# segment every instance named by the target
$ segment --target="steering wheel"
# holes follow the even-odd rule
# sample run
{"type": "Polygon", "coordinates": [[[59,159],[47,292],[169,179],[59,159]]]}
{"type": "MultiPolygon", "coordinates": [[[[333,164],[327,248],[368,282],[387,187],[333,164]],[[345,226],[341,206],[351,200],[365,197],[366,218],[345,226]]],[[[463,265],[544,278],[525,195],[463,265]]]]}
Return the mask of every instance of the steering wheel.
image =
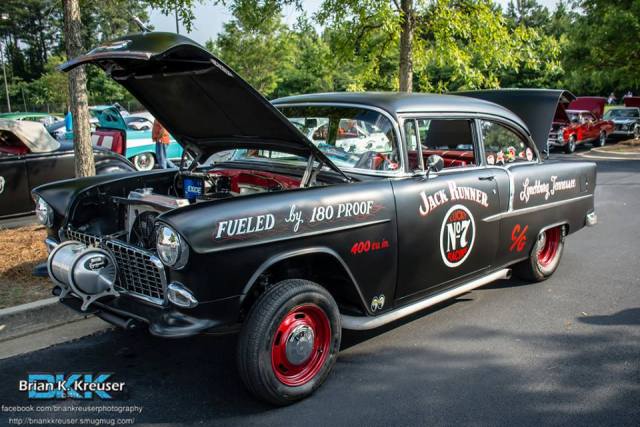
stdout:
{"type": "Polygon", "coordinates": [[[373,151],[365,151],[353,167],[357,168],[373,170],[396,170],[392,165],[394,164],[387,155],[373,151]]]}

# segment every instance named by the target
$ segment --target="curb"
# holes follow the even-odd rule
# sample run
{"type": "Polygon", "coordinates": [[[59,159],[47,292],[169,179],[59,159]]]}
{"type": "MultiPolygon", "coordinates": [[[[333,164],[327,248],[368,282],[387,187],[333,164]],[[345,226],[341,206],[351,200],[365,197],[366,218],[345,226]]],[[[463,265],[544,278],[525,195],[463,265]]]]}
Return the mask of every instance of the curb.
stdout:
{"type": "Polygon", "coordinates": [[[623,160],[621,161],[628,160],[640,160],[640,153],[636,153],[617,156],[612,153],[591,151],[584,153],[578,153],[577,156],[580,157],[599,160],[623,160]]]}
{"type": "Polygon", "coordinates": [[[611,154],[615,155],[632,156],[640,156],[640,152],[622,151],[614,151],[608,150],[604,148],[593,148],[590,150],[601,154],[611,154]]]}
{"type": "Polygon", "coordinates": [[[77,313],[60,303],[57,297],[50,298],[4,309],[0,309],[0,342],[20,337],[55,327],[60,325],[85,319],[90,315],[82,315],[77,313]]]}

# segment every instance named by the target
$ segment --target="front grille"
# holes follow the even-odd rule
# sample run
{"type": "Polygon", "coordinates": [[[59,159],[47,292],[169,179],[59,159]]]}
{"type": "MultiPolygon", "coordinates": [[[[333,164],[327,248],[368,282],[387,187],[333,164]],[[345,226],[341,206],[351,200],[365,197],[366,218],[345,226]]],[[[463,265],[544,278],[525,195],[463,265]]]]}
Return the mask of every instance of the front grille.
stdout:
{"type": "Polygon", "coordinates": [[[163,304],[165,299],[166,275],[162,263],[153,253],[117,240],[109,240],[70,229],[66,230],[67,239],[76,240],[90,246],[98,246],[108,250],[114,256],[118,269],[118,279],[116,283],[117,289],[156,304],[163,304]]]}
{"type": "Polygon", "coordinates": [[[74,240],[79,241],[84,244],[88,246],[98,246],[100,239],[96,236],[91,235],[79,232],[71,229],[67,229],[66,233],[65,233],[68,240],[74,240]]]}

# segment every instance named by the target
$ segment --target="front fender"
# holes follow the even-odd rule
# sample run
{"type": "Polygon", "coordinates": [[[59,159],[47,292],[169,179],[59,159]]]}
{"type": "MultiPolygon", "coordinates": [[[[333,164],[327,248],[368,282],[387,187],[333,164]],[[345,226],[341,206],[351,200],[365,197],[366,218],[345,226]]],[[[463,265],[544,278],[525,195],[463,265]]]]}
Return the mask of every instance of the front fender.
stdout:
{"type": "Polygon", "coordinates": [[[302,249],[287,251],[272,256],[262,263],[246,283],[242,291],[241,304],[246,298],[258,283],[258,278],[270,269],[280,263],[286,260],[300,259],[302,262],[302,258],[317,255],[326,255],[331,257],[334,261],[340,265],[345,275],[349,282],[353,287],[353,291],[358,295],[360,302],[365,310],[369,311],[366,301],[358,282],[348,265],[340,254],[330,248],[321,246],[315,246],[302,249]]]}
{"type": "Polygon", "coordinates": [[[72,202],[79,194],[88,189],[104,183],[119,179],[128,175],[126,172],[120,174],[98,175],[90,177],[68,179],[45,184],[37,187],[32,190],[32,195],[42,197],[54,210],[58,215],[65,216],[72,202]]]}

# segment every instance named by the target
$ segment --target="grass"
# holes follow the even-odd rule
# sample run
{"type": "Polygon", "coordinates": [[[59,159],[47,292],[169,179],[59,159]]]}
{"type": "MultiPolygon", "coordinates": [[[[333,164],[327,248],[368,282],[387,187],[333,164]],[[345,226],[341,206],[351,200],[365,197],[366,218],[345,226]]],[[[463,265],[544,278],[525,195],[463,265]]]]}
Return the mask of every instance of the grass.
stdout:
{"type": "Polygon", "coordinates": [[[611,145],[603,147],[599,149],[600,151],[624,153],[640,153],[640,139],[628,139],[630,140],[621,141],[615,145],[611,145]]]}
{"type": "Polygon", "coordinates": [[[51,282],[46,278],[34,277],[31,273],[34,266],[46,260],[47,252],[44,243],[46,232],[43,226],[28,226],[20,228],[0,230],[0,247],[7,249],[0,258],[0,309],[37,300],[51,297],[51,282]]]}

